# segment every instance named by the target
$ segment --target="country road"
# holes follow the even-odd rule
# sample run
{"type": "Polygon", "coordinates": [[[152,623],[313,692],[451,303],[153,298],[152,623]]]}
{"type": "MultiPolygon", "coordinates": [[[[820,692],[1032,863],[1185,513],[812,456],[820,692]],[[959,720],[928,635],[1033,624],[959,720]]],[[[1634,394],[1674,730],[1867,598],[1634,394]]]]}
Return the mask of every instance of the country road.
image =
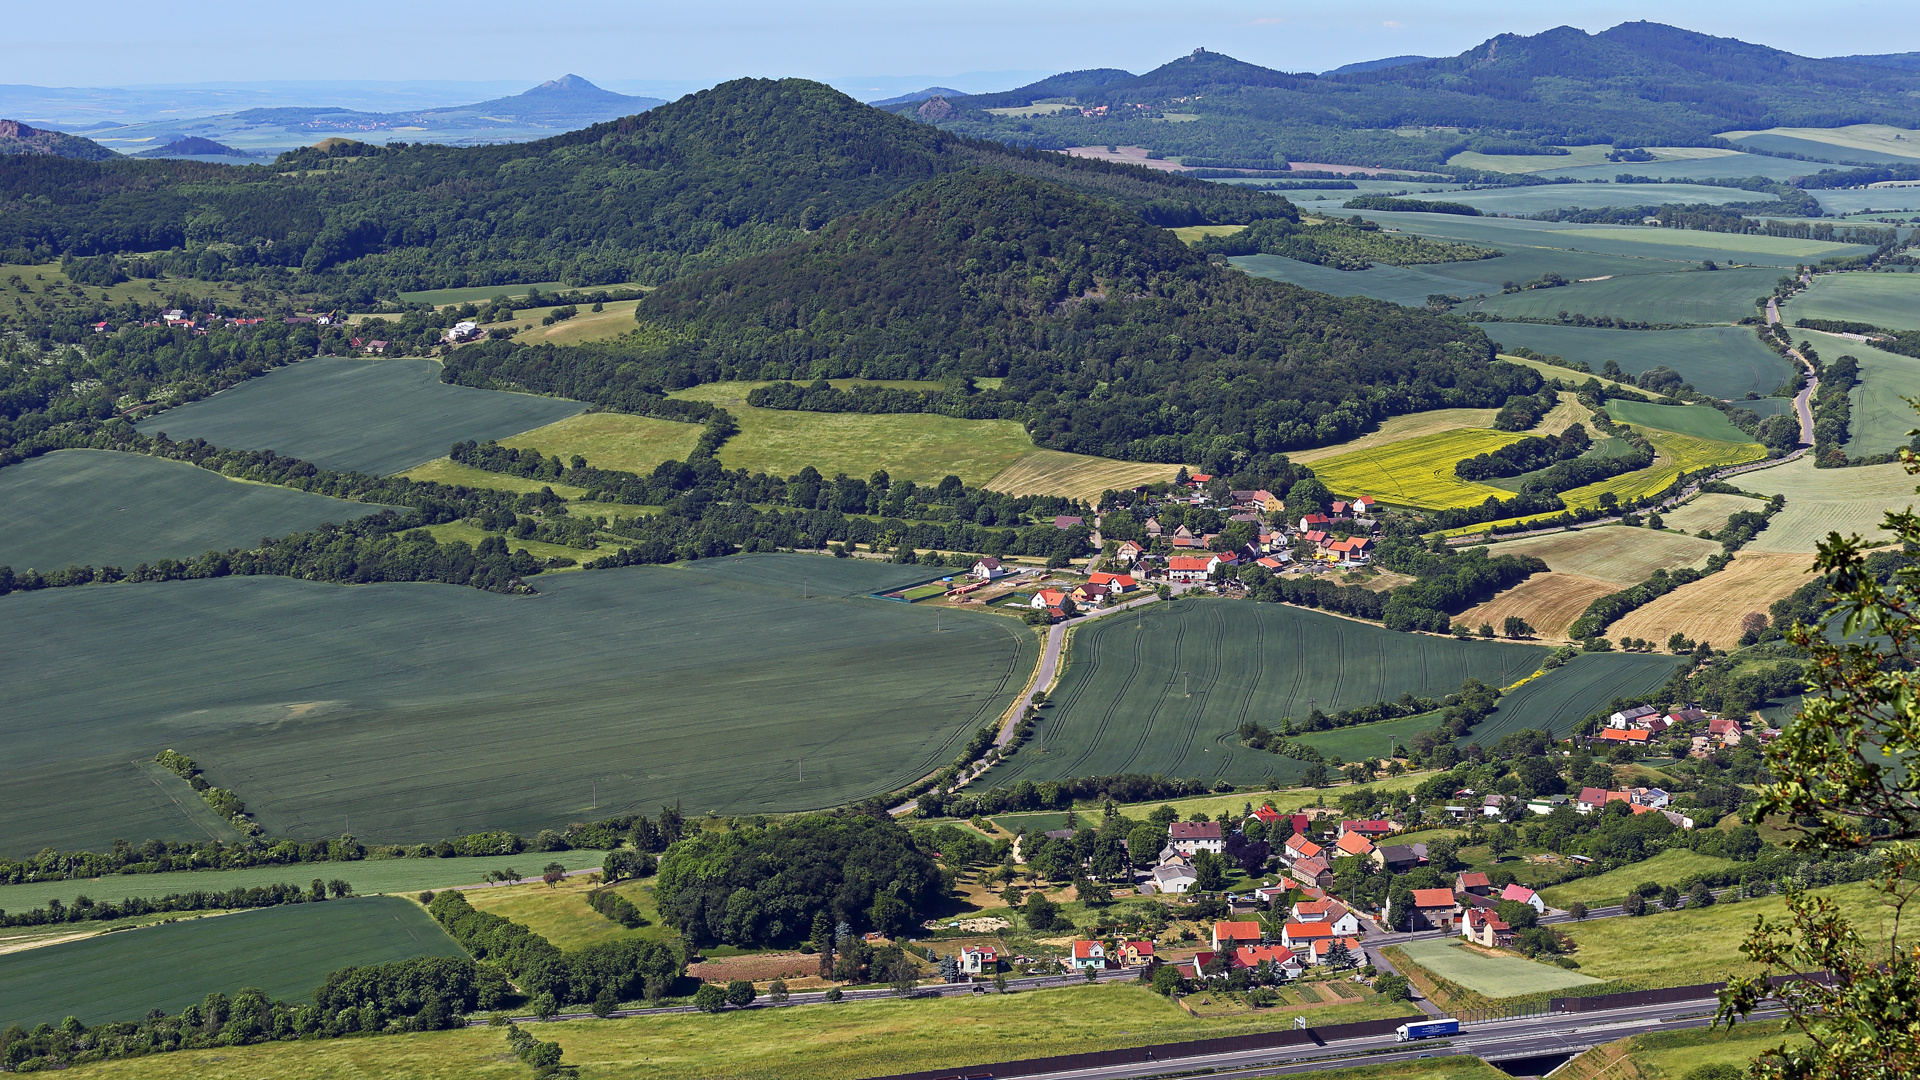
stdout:
{"type": "MultiPolygon", "coordinates": [[[[1810,405],[1811,396],[1817,391],[1819,383],[1811,363],[1796,349],[1788,347],[1788,355],[1805,368],[1805,384],[1793,400],[1801,428],[1799,442],[1805,446],[1811,446],[1813,439],[1813,420],[1810,405]]],[[[1769,299],[1767,307],[1767,319],[1770,326],[1781,322],[1776,300],[1769,299]]]]}

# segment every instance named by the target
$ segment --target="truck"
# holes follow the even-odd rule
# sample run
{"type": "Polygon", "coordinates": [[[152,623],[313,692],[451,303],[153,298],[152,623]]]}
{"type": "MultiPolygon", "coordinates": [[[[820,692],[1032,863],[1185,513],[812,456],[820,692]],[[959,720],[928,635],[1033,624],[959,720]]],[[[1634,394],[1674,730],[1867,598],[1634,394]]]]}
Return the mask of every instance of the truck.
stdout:
{"type": "Polygon", "coordinates": [[[1406,1041],[1460,1034],[1460,1022],[1456,1019],[1445,1018],[1400,1025],[1396,1030],[1398,1041],[1406,1041]]]}

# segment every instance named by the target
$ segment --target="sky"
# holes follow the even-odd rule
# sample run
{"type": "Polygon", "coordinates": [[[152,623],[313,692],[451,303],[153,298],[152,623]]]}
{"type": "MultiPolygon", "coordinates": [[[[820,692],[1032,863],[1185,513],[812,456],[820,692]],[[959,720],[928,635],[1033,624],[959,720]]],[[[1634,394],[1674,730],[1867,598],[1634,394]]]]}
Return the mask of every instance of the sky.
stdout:
{"type": "Polygon", "coordinates": [[[1402,54],[1454,55],[1500,32],[1533,33],[1566,23],[1594,32],[1624,21],[1651,19],[1816,56],[1920,50],[1920,4],[1907,0],[1684,0],[1540,3],[1536,0],[1311,0],[1304,2],[1121,0],[1069,4],[1050,0],[970,0],[964,3],[858,3],[847,0],[678,0],[551,8],[501,0],[320,0],[288,5],[206,0],[170,17],[134,0],[69,0],[60,4],[20,5],[9,12],[5,83],[77,88],[221,82],[446,80],[533,83],[570,72],[622,92],[670,96],[742,75],[815,77],[865,99],[939,83],[970,92],[1005,89],[1043,73],[1090,67],[1121,67],[1140,73],[1199,46],[1286,71],[1319,71],[1358,61],[1402,54]]]}

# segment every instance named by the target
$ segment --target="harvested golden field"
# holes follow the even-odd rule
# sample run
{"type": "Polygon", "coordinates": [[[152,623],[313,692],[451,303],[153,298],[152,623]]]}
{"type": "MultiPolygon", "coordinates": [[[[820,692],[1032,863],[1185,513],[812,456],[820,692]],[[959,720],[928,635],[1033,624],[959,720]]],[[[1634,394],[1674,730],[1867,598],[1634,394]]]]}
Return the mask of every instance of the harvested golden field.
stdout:
{"type": "Polygon", "coordinates": [[[1706,493],[1698,496],[1679,507],[1662,515],[1666,528],[1696,533],[1705,528],[1717,534],[1733,513],[1741,511],[1760,511],[1766,506],[1764,502],[1742,496],[1718,493],[1706,493]]]}
{"type": "Polygon", "coordinates": [[[574,455],[585,457],[590,465],[607,469],[649,474],[664,460],[684,460],[691,454],[702,430],[701,425],[614,412],[584,413],[501,440],[500,444],[518,449],[534,449],[549,457],[556,456],[567,462],[574,455]]]}
{"type": "Polygon", "coordinates": [[[1536,575],[1459,616],[1458,620],[1473,628],[1488,623],[1500,632],[1507,617],[1517,616],[1523,619],[1543,638],[1564,639],[1566,630],[1585,610],[1593,600],[1618,590],[1618,584],[1576,574],[1554,572],[1536,575]]]}
{"type": "MultiPolygon", "coordinates": [[[[1592,413],[1579,403],[1577,394],[1571,391],[1560,391],[1557,395],[1559,404],[1552,410],[1532,429],[1522,434],[1534,436],[1558,435],[1575,423],[1591,424],[1592,413]]],[[[1465,412],[1474,410],[1456,410],[1465,412]]]]}
{"type": "Polygon", "coordinates": [[[1765,613],[1771,604],[1812,579],[1807,572],[1812,562],[1805,554],[1740,551],[1725,570],[1678,589],[1633,612],[1606,629],[1608,637],[1639,637],[1662,644],[1676,631],[1696,640],[1712,642],[1718,648],[1729,648],[1740,638],[1742,617],[1751,612],[1765,613]]]}
{"type": "Polygon", "coordinates": [[[1916,502],[1915,481],[1898,463],[1843,469],[1815,469],[1809,459],[1804,457],[1793,462],[1735,477],[1733,482],[1745,490],[1785,496],[1786,506],[1748,546],[1751,551],[1811,553],[1828,533],[1857,534],[1870,541],[1888,538],[1878,528],[1887,510],[1903,510],[1916,502]]]}
{"type": "MultiPolygon", "coordinates": [[[[1465,428],[1488,428],[1498,411],[1493,409],[1453,408],[1396,416],[1383,421],[1378,430],[1340,444],[1287,454],[1291,461],[1305,463],[1317,461],[1354,451],[1381,446],[1407,439],[1465,428]]],[[[1557,407],[1549,418],[1561,412],[1557,407]]]]}
{"type": "Polygon", "coordinates": [[[1491,452],[1525,437],[1519,434],[1472,428],[1463,428],[1412,437],[1374,447],[1355,449],[1315,462],[1314,474],[1335,494],[1350,497],[1370,495],[1385,503],[1431,509],[1476,506],[1489,498],[1510,498],[1511,493],[1490,485],[1460,480],[1453,469],[1460,460],[1491,452]]]}
{"type": "Polygon", "coordinates": [[[1102,493],[1108,489],[1122,490],[1159,481],[1171,481],[1179,469],[1178,465],[1121,461],[1049,450],[1037,449],[1024,454],[984,485],[987,489],[1019,495],[1026,494],[1060,496],[1097,504],[1102,493]]]}
{"type": "Polygon", "coordinates": [[[1542,558],[1554,572],[1580,575],[1623,587],[1645,580],[1656,569],[1672,570],[1685,566],[1699,567],[1707,557],[1722,550],[1718,543],[1666,532],[1620,526],[1603,526],[1594,528],[1538,536],[1494,544],[1489,548],[1491,555],[1526,554],[1542,558]]]}

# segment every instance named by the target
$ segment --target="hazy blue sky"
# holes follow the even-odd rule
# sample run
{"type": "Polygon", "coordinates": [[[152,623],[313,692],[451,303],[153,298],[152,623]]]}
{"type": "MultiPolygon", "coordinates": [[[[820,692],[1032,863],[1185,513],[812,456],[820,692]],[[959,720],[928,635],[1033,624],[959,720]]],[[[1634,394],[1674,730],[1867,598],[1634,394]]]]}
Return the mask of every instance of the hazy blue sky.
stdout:
{"type": "Polygon", "coordinates": [[[72,0],[10,6],[4,82],[63,87],[243,80],[539,80],[571,72],[630,91],[697,87],[740,75],[792,75],[829,79],[853,93],[865,75],[936,79],[968,73],[1025,73],[1110,65],[1140,72],[1200,46],[1285,70],[1324,70],[1344,63],[1404,53],[1453,55],[1499,32],[1532,33],[1565,23],[1594,31],[1628,20],[1652,19],[1813,55],[1920,50],[1920,4],[1909,0],[1688,0],[1546,3],[1511,0],[1311,0],[1307,2],[1139,0],[1063,3],[1044,0],[964,0],[958,3],[736,0],[598,5],[546,5],[496,0],[329,0],[287,5],[211,0],[171,10],[132,0],[72,0]]]}

